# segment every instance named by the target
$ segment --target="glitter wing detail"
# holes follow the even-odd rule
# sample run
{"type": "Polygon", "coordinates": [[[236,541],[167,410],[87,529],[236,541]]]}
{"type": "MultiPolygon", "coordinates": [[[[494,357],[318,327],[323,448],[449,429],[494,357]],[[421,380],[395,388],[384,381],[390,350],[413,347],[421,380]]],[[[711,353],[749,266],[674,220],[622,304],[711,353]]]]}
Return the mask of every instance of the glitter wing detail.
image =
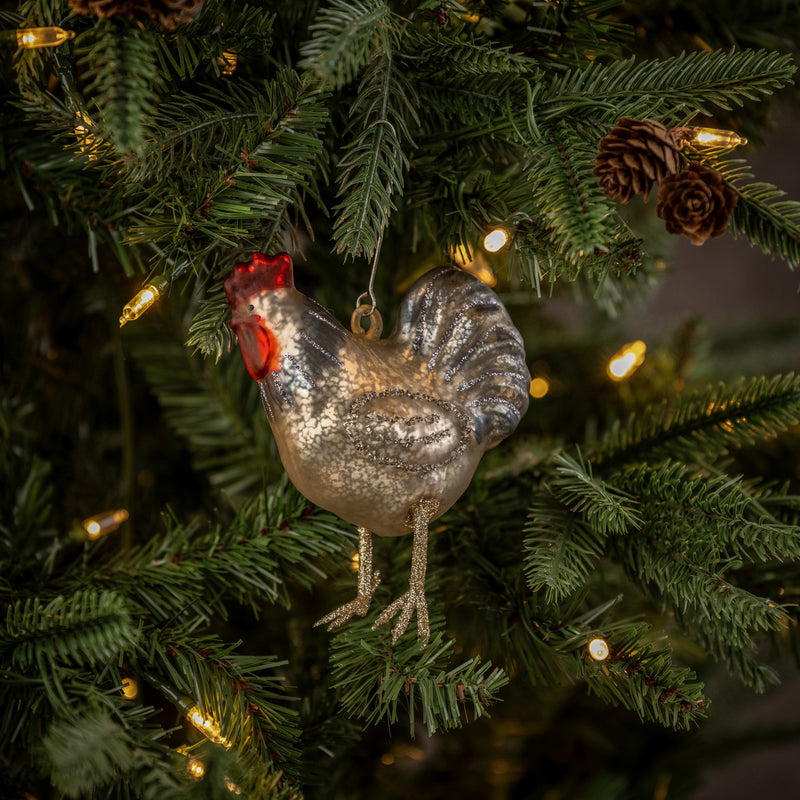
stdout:
{"type": "Polygon", "coordinates": [[[477,441],[487,447],[492,447],[511,434],[528,408],[530,377],[526,364],[523,342],[499,298],[477,278],[455,267],[442,267],[428,273],[418,280],[403,300],[391,340],[404,345],[406,358],[419,363],[438,396],[449,398],[470,416],[477,441]]]}
{"type": "Polygon", "coordinates": [[[358,451],[376,464],[393,467],[408,473],[428,473],[446,466],[458,458],[466,448],[472,426],[471,418],[454,404],[428,395],[403,389],[392,388],[379,392],[368,392],[359,396],[352,405],[344,423],[346,432],[358,451]]]}

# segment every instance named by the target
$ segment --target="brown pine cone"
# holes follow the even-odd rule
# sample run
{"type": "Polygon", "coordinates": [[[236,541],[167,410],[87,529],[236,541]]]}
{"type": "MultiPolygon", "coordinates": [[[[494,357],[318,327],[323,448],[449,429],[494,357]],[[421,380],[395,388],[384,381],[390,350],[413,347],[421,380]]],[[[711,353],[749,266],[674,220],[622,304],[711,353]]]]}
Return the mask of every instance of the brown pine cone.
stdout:
{"type": "Polygon", "coordinates": [[[203,0],[69,0],[70,8],[84,15],[93,14],[102,18],[117,16],[129,20],[153,20],[166,29],[173,30],[178,23],[191,23],[203,5],[203,0]]]}
{"type": "Polygon", "coordinates": [[[627,203],[637,194],[643,194],[645,202],[649,199],[649,194],[654,182],[661,182],[665,175],[677,172],[679,165],[679,139],[661,123],[651,119],[638,120],[622,117],[618,123],[599,143],[601,151],[596,158],[593,174],[609,199],[619,198],[622,203],[627,203]]]}
{"type": "Polygon", "coordinates": [[[737,203],[738,197],[718,172],[695,162],[676,175],[667,177],[660,185],[656,215],[665,220],[668,233],[687,235],[693,245],[701,245],[710,237],[720,236],[726,230],[729,218],[737,203]]]}

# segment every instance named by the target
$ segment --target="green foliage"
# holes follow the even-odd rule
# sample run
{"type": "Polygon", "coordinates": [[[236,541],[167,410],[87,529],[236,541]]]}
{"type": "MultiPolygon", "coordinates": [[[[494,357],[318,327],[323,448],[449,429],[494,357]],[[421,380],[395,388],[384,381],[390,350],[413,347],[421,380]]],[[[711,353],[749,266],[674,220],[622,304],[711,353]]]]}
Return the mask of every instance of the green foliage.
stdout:
{"type": "Polygon", "coordinates": [[[398,708],[404,707],[408,716],[409,731],[413,737],[417,717],[430,733],[461,727],[470,710],[474,719],[488,715],[487,707],[497,699],[497,692],[509,681],[504,671],[477,657],[447,670],[455,641],[444,639],[441,632],[434,631],[442,621],[432,616],[432,637],[425,650],[408,634],[392,648],[385,629],[376,633],[371,630],[372,620],[352,623],[334,638],[331,646],[332,684],[339,691],[341,704],[346,713],[364,718],[367,724],[373,725],[385,720],[389,723],[398,723],[398,708]]]}
{"type": "MultiPolygon", "coordinates": [[[[652,280],[657,252],[638,203],[624,209],[605,197],[592,173],[599,138],[623,115],[683,124],[700,114],[736,109],[743,126],[763,127],[752,108],[792,79],[800,24],[771,2],[731,10],[717,27],[708,11],[678,0],[668,27],[663,3],[572,0],[548,3],[304,0],[251,4],[205,0],[194,21],[165,31],[153,23],[70,14],[66,0],[31,0],[1,15],[6,27],[61,24],[78,33],[74,41],[48,51],[8,54],[0,151],[6,173],[2,229],[9,239],[0,320],[3,347],[0,470],[0,782],[11,796],[227,798],[232,780],[246,797],[291,800],[312,780],[306,766],[316,758],[322,796],[389,796],[378,781],[435,773],[434,761],[473,741],[476,758],[547,750],[538,743],[589,707],[593,742],[603,705],[666,728],[684,732],[705,717],[708,701],[692,668],[721,665],[757,691],[777,680],[764,643],[796,647],[799,500],[792,449],[800,416],[800,381],[792,376],[751,380],[665,398],[665,388],[690,379],[687,355],[661,349],[630,382],[610,388],[588,365],[602,363],[603,333],[579,345],[579,325],[559,333],[542,300],[565,284],[610,314],[640,295],[652,280]],[[507,250],[485,257],[528,344],[529,359],[550,364],[551,394],[535,403],[512,442],[487,453],[466,497],[432,525],[427,587],[434,630],[425,650],[410,631],[392,647],[388,630],[370,628],[382,605],[405,588],[409,541],[384,542],[375,558],[383,576],[372,613],[329,636],[313,626],[326,584],[351,595],[353,530],[288,487],[254,385],[235,356],[221,280],[244,253],[291,250],[310,294],[336,307],[364,277],[354,258],[372,256],[385,235],[380,284],[396,293],[441,254],[475,256],[485,230],[502,224],[512,236],[507,250]],[[137,273],[170,281],[160,308],[117,334],[116,320],[137,273]],[[76,518],[112,506],[130,510],[128,527],[91,543],[68,536],[76,518]],[[404,736],[436,733],[418,772],[400,764],[404,736]],[[586,646],[596,636],[608,642],[609,658],[595,662],[586,646]],[[195,783],[187,773],[187,752],[203,761],[207,774],[195,783]],[[205,735],[186,722],[192,710],[210,723],[205,735]],[[126,677],[141,685],[135,700],[119,692],[126,677]],[[221,70],[223,52],[238,56],[233,74],[221,70]],[[370,768],[394,759],[395,774],[370,768]]],[[[800,261],[798,204],[719,154],[704,160],[721,171],[739,198],[730,231],[795,267],[800,261]]],[[[611,775],[550,785],[532,765],[540,792],[551,796],[656,797],[658,788],[611,775]]],[[[448,782],[453,794],[472,796],[455,778],[486,788],[473,763],[448,782]]],[[[638,725],[633,736],[660,748],[668,734],[638,725]]],[[[552,740],[559,752],[584,752],[585,742],[552,740]]],[[[526,777],[497,791],[524,795],[526,777]]],[[[665,757],[666,773],[685,774],[665,757]]]]}
{"type": "Polygon", "coordinates": [[[701,452],[706,459],[726,453],[730,449],[751,444],[758,440],[773,437],[800,419],[800,379],[790,374],[769,379],[759,378],[744,380],[730,388],[720,385],[702,393],[676,397],[653,408],[645,415],[631,416],[624,425],[614,423],[589,457],[596,462],[622,464],[648,459],[679,458],[697,458],[701,452]]]}
{"type": "Polygon", "coordinates": [[[373,0],[349,2],[334,0],[330,4],[320,9],[315,19],[309,27],[310,38],[301,49],[303,59],[298,65],[303,68],[314,70],[325,84],[337,89],[351,82],[363,69],[374,52],[390,17],[390,8],[381,0],[373,0]]]}
{"type": "Polygon", "coordinates": [[[661,118],[690,117],[697,113],[710,114],[715,107],[726,109],[743,104],[746,99],[755,99],[788,84],[795,70],[791,56],[768,51],[720,52],[692,52],[662,60],[638,61],[634,59],[616,61],[610,64],[595,61],[589,66],[567,72],[547,85],[539,84],[533,93],[531,113],[538,120],[547,121],[568,114],[591,114],[597,122],[612,126],[621,116],[661,118]]]}
{"type": "Polygon", "coordinates": [[[58,596],[44,606],[38,597],[8,605],[4,630],[0,635],[0,655],[5,656],[13,668],[27,669],[46,660],[67,663],[75,662],[92,665],[112,660],[134,639],[134,631],[123,598],[111,592],[79,591],[69,598],[58,596]]]}
{"type": "Polygon", "coordinates": [[[156,101],[156,92],[160,87],[160,74],[154,58],[154,38],[152,34],[135,26],[121,26],[105,20],[93,28],[90,42],[82,40],[80,48],[80,64],[86,68],[86,92],[93,96],[94,108],[90,110],[90,116],[96,113],[103,136],[112,142],[121,154],[138,153],[144,149],[144,140],[149,131],[149,119],[156,101]]]}
{"type": "Polygon", "coordinates": [[[410,142],[409,121],[416,117],[413,83],[405,80],[394,56],[389,33],[384,33],[359,87],[359,95],[351,110],[351,127],[356,132],[351,142],[346,145],[338,166],[339,180],[337,215],[333,232],[337,252],[353,256],[371,257],[375,252],[391,211],[396,207],[391,197],[403,194],[403,174],[409,164],[403,150],[403,141],[410,142]]]}

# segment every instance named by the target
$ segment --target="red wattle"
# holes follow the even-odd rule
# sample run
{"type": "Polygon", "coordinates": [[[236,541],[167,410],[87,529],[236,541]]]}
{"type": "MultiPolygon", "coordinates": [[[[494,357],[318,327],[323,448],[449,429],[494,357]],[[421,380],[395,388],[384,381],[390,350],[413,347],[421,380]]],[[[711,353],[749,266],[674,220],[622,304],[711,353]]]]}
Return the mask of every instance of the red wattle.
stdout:
{"type": "Polygon", "coordinates": [[[259,381],[266,377],[270,372],[279,369],[279,349],[277,341],[271,331],[262,324],[259,317],[255,315],[248,320],[232,323],[231,327],[236,332],[245,365],[254,380],[259,381]]]}

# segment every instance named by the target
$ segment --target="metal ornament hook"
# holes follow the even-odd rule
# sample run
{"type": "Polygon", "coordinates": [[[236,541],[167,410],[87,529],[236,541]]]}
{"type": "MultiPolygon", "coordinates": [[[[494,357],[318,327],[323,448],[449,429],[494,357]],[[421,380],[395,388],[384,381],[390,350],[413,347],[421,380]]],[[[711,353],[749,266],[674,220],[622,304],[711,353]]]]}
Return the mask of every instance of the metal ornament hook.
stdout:
{"type": "MultiPolygon", "coordinates": [[[[382,330],[382,319],[377,309],[377,303],[374,293],[374,283],[378,261],[382,245],[388,208],[386,208],[381,223],[367,291],[360,294],[356,302],[356,307],[351,318],[351,328],[354,333],[366,335],[370,338],[379,338],[382,330]],[[367,317],[370,323],[367,329],[362,328],[360,323],[363,317],[367,317]],[[368,295],[371,306],[361,303],[368,295]]],[[[368,129],[380,124],[387,125],[396,139],[397,133],[392,123],[385,119],[378,119],[369,124],[368,129]]],[[[387,199],[391,196],[392,188],[390,179],[386,186],[387,199]]],[[[397,152],[395,147],[392,152],[397,152]]]]}
{"type": "Polygon", "coordinates": [[[382,316],[373,303],[372,308],[368,304],[357,305],[351,316],[351,328],[352,332],[358,335],[363,335],[370,339],[379,339],[381,335],[383,327],[382,316]],[[361,322],[365,317],[368,324],[367,328],[362,327],[361,322]]]}

